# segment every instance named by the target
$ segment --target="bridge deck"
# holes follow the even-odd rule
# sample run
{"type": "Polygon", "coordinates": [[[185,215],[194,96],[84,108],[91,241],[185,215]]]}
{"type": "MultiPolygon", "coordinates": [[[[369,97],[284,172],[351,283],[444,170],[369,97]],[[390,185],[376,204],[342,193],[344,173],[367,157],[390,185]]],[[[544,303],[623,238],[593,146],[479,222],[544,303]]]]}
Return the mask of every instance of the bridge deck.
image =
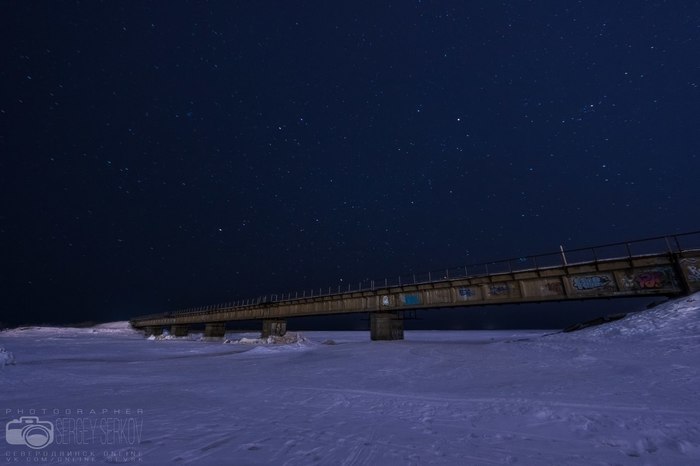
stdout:
{"type": "MultiPolygon", "coordinates": [[[[569,263],[562,252],[560,265],[536,266],[536,256],[516,260],[516,266],[509,260],[507,271],[495,271],[467,274],[457,276],[448,269],[444,275],[434,280],[428,273],[428,280],[420,280],[413,276],[413,281],[389,285],[387,281],[378,286],[372,281],[368,287],[347,291],[333,290],[314,296],[278,295],[235,303],[222,304],[201,309],[137,317],[130,322],[136,328],[223,322],[242,320],[263,320],[364,312],[376,313],[431,308],[534,302],[658,295],[675,295],[700,290],[700,250],[678,248],[675,252],[649,253],[569,263]],[[525,267],[533,258],[535,267],[525,267]]],[[[629,251],[629,243],[624,243],[629,251]]]]}

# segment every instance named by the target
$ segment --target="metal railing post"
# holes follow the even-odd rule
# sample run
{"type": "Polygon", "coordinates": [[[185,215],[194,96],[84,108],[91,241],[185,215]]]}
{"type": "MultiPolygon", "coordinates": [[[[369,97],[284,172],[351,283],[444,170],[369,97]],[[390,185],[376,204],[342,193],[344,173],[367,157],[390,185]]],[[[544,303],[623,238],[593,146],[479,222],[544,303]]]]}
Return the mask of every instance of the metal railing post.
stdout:
{"type": "Polygon", "coordinates": [[[668,236],[665,236],[664,239],[666,244],[667,250],[671,255],[673,252],[668,236]]]}

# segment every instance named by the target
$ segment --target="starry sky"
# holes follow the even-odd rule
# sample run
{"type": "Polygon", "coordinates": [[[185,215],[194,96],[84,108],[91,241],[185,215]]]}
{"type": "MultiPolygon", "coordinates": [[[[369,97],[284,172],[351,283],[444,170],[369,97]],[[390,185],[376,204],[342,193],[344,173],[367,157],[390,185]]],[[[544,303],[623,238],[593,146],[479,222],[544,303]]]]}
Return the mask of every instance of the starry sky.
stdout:
{"type": "Polygon", "coordinates": [[[177,1],[72,1],[0,2],[0,255],[0,323],[104,321],[267,294],[321,287],[523,255],[698,229],[700,153],[700,4],[695,2],[637,1],[354,1],[177,1]]]}

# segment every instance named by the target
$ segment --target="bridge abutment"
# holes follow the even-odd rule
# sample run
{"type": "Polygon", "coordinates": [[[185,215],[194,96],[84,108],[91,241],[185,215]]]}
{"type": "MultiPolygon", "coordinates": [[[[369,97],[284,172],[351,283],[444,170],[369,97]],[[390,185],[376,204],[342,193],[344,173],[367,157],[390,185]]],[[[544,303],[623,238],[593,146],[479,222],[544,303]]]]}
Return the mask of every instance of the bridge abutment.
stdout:
{"type": "Polygon", "coordinates": [[[375,312],[370,315],[371,336],[371,340],[404,340],[404,325],[403,318],[396,312],[375,312]]]}
{"type": "Polygon", "coordinates": [[[205,325],[204,338],[223,338],[225,335],[226,327],[226,323],[209,323],[205,325]]]}
{"type": "Polygon", "coordinates": [[[170,333],[172,336],[179,337],[183,337],[188,335],[189,331],[189,326],[187,325],[176,324],[171,326],[170,333]]]}
{"type": "Polygon", "coordinates": [[[262,327],[261,338],[266,338],[270,336],[285,336],[287,327],[286,320],[280,319],[267,319],[262,321],[262,327]]]}

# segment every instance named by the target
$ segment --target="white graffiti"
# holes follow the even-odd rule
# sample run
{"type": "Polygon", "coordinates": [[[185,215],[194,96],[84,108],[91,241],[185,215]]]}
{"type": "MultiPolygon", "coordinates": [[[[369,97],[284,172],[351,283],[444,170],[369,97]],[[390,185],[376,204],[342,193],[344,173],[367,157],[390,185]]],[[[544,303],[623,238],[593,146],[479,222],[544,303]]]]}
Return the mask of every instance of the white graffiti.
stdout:
{"type": "Polygon", "coordinates": [[[626,275],[622,277],[623,283],[623,287],[627,289],[633,289],[635,285],[635,281],[633,276],[626,275]]]}
{"type": "Polygon", "coordinates": [[[685,267],[687,277],[689,282],[700,282],[700,268],[697,264],[698,260],[694,258],[690,259],[683,259],[679,262],[685,267]]]}
{"type": "Polygon", "coordinates": [[[688,277],[689,281],[693,282],[697,282],[700,281],[700,268],[694,265],[688,265],[687,267],[688,277]]]}

